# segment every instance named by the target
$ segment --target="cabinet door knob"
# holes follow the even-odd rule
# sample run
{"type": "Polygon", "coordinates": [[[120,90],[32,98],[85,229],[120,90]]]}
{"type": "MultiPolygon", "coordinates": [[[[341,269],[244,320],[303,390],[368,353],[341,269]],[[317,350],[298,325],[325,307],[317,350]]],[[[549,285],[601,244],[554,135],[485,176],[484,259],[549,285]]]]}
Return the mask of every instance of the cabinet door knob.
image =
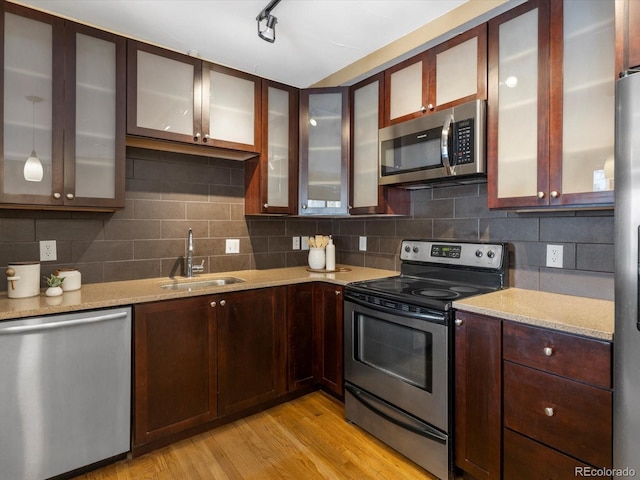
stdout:
{"type": "Polygon", "coordinates": [[[550,194],[552,198],[557,198],[561,195],[560,194],[559,192],[554,190],[550,194]]]}
{"type": "Polygon", "coordinates": [[[211,138],[209,134],[205,134],[203,138],[203,142],[205,142],[205,143],[211,138]]]}
{"type": "Polygon", "coordinates": [[[461,326],[463,324],[463,320],[458,318],[456,318],[454,322],[456,326],[461,326]]]}
{"type": "Polygon", "coordinates": [[[540,190],[537,194],[537,196],[539,199],[543,199],[545,196],[545,192],[541,191],[540,190]]]}
{"type": "Polygon", "coordinates": [[[336,296],[339,296],[341,292],[338,290],[336,290],[335,293],[336,296]]]}
{"type": "Polygon", "coordinates": [[[550,417],[554,416],[555,412],[553,408],[551,407],[545,407],[544,412],[546,416],[550,417]]]}
{"type": "Polygon", "coordinates": [[[59,199],[61,198],[61,194],[57,192],[53,193],[53,198],[55,199],[59,199]]]}
{"type": "Polygon", "coordinates": [[[197,132],[194,136],[194,141],[198,142],[201,136],[201,133],[199,132],[197,132]]]}
{"type": "Polygon", "coordinates": [[[263,208],[267,209],[268,207],[268,203],[264,203],[263,206],[263,208]]]}
{"type": "Polygon", "coordinates": [[[215,308],[217,304],[216,303],[215,301],[211,301],[210,303],[210,307],[211,307],[215,308]]]}
{"type": "Polygon", "coordinates": [[[224,307],[226,305],[226,301],[224,300],[220,300],[219,305],[220,303],[220,306],[224,307]]]}
{"type": "Polygon", "coordinates": [[[545,356],[551,357],[554,353],[554,351],[552,347],[544,347],[543,351],[545,356]]]}
{"type": "Polygon", "coordinates": [[[430,103],[427,107],[429,111],[434,111],[435,107],[434,105],[430,103]]]}
{"type": "Polygon", "coordinates": [[[306,205],[302,205],[302,209],[307,209],[307,205],[305,204],[306,205]]]}
{"type": "Polygon", "coordinates": [[[69,200],[73,200],[74,198],[74,194],[70,193],[68,193],[67,192],[66,197],[69,200]]]}

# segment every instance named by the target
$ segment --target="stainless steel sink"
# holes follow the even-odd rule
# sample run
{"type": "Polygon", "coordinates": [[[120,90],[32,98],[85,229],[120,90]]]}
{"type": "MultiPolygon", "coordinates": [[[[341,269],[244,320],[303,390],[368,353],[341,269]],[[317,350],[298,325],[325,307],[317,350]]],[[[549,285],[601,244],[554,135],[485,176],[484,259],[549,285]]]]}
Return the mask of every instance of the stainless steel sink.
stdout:
{"type": "Polygon", "coordinates": [[[218,278],[205,280],[180,280],[170,283],[160,285],[160,288],[168,290],[190,290],[210,287],[227,285],[245,282],[245,280],[237,277],[222,277],[218,278]]]}

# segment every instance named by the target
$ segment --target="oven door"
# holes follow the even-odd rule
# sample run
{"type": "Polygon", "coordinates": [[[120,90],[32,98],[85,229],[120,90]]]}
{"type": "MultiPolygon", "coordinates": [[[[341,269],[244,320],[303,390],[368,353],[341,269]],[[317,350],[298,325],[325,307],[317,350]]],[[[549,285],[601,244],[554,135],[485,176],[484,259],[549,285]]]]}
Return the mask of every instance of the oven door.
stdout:
{"type": "Polygon", "coordinates": [[[448,413],[448,394],[449,382],[448,359],[448,337],[445,313],[440,313],[443,324],[378,309],[345,298],[344,347],[344,357],[345,381],[446,432],[449,428],[448,413]]]}

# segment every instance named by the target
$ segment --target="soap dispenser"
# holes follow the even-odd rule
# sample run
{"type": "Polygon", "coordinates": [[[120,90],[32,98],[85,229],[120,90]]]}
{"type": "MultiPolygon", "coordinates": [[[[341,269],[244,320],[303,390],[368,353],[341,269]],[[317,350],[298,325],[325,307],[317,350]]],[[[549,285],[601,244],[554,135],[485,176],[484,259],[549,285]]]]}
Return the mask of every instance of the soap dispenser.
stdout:
{"type": "Polygon", "coordinates": [[[326,260],[325,269],[329,271],[335,271],[335,246],[332,237],[330,236],[328,243],[325,248],[326,260]]]}

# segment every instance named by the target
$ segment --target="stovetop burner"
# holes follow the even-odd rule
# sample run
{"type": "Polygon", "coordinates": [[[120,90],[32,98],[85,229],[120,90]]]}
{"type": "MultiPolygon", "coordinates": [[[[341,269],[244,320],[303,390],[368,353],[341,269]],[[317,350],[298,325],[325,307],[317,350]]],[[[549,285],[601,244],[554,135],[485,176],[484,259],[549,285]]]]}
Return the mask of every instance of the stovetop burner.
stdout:
{"type": "Polygon", "coordinates": [[[508,259],[508,244],[489,244],[466,242],[453,243],[415,240],[403,240],[401,248],[401,257],[403,261],[400,275],[392,277],[353,283],[347,286],[347,290],[364,295],[373,303],[380,304],[381,300],[445,311],[449,310],[453,301],[475,295],[491,292],[505,287],[507,283],[508,259]]]}

